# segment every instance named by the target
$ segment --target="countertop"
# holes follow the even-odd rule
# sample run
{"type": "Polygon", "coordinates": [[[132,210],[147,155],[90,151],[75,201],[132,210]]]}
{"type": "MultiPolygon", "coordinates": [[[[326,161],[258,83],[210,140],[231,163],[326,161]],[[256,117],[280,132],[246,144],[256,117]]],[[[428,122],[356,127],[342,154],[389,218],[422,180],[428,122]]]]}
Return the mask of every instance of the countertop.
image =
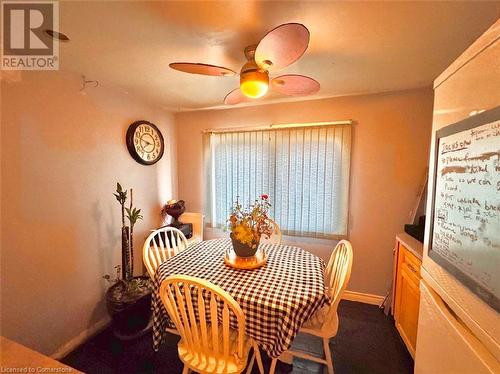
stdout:
{"type": "Polygon", "coordinates": [[[2,336],[0,338],[0,344],[1,367],[0,372],[18,372],[41,373],[71,373],[75,374],[79,373],[83,373],[51,358],[17,343],[2,336]],[[26,371],[16,371],[16,368],[22,370],[28,370],[26,371]]]}
{"type": "Polygon", "coordinates": [[[406,233],[403,232],[396,235],[396,239],[400,242],[411,252],[418,258],[422,261],[423,255],[423,243],[422,243],[416,239],[406,233]]]}

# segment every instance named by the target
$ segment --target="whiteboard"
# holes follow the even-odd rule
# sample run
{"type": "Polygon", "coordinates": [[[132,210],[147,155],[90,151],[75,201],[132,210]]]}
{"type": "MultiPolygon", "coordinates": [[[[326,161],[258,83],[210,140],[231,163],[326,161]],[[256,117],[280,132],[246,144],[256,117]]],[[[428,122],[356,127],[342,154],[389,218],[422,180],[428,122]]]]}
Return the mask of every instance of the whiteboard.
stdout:
{"type": "Polygon", "coordinates": [[[444,128],[436,133],[436,154],[435,181],[429,251],[429,256],[450,272],[460,281],[496,310],[500,312],[500,124],[500,107],[444,128]]]}

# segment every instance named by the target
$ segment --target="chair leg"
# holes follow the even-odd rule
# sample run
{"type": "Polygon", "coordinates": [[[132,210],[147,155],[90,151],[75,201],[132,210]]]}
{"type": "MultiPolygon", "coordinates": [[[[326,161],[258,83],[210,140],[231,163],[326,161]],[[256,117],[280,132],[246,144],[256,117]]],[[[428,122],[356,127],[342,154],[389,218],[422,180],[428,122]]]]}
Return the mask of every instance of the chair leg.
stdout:
{"type": "Polygon", "coordinates": [[[190,370],[189,369],[185,364],[182,372],[182,374],[189,374],[190,370]]]}
{"type": "Polygon", "coordinates": [[[269,372],[269,374],[274,374],[275,372],[277,361],[277,359],[275,358],[273,359],[272,360],[269,372]]]}
{"type": "Polygon", "coordinates": [[[246,374],[250,374],[252,370],[254,364],[255,358],[255,349],[248,364],[247,363],[247,367],[246,374]]]}
{"type": "Polygon", "coordinates": [[[329,339],[327,338],[323,338],[323,342],[325,358],[327,362],[328,373],[330,374],[334,374],[333,366],[332,357],[329,345],[329,339]]]}
{"type": "Polygon", "coordinates": [[[258,366],[260,374],[264,374],[265,373],[263,365],[261,356],[259,347],[258,346],[256,342],[254,345],[254,350],[258,366]]]}

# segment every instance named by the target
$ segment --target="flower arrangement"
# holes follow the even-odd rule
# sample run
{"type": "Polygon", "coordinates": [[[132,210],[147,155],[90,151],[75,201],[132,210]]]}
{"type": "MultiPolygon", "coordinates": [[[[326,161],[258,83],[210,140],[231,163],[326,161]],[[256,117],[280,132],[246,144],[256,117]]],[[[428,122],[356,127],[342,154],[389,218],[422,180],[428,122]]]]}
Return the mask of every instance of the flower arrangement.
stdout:
{"type": "Polygon", "coordinates": [[[236,240],[241,243],[255,250],[257,249],[261,237],[269,238],[273,232],[273,228],[268,216],[268,212],[271,206],[268,195],[263,194],[247,207],[243,207],[237,197],[237,199],[232,208],[228,221],[232,239],[236,240]]]}

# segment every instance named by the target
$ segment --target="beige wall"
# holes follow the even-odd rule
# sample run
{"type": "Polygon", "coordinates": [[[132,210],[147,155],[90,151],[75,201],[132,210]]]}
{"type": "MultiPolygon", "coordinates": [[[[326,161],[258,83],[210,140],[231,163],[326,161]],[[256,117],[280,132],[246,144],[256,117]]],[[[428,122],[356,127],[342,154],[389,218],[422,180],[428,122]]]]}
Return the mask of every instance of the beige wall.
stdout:
{"type": "Polygon", "coordinates": [[[1,209],[2,216],[1,291],[1,334],[46,354],[51,354],[107,317],[103,300],[107,285],[101,276],[114,272],[113,266],[120,263],[120,208],[112,194],[118,180],[126,187],[133,187],[135,205],[143,210],[144,220],[137,223],[135,240],[136,256],[136,273],[141,270],[141,245],[148,230],[158,224],[160,204],[176,194],[175,155],[175,130],[171,114],[139,102],[125,93],[109,88],[104,84],[97,88],[88,87],[85,94],[80,93],[81,81],[79,76],[61,72],[24,72],[18,82],[2,82],[1,121],[2,156],[1,209]],[[134,161],[128,153],[124,139],[129,124],[138,119],[146,119],[158,125],[166,140],[166,151],[162,160],[154,166],[143,166],[134,161]]]}
{"type": "MultiPolygon", "coordinates": [[[[178,161],[178,175],[179,197],[185,200],[190,211],[202,211],[204,198],[202,167],[202,138],[201,133],[202,129],[266,125],[273,123],[307,122],[352,119],[356,122],[354,126],[351,168],[350,195],[349,236],[354,248],[354,265],[349,290],[384,296],[390,286],[392,267],[392,252],[396,233],[401,232],[404,224],[409,222],[409,213],[415,202],[417,192],[428,162],[429,141],[431,132],[433,95],[431,88],[392,93],[256,106],[236,109],[189,112],[176,114],[178,161]]],[[[328,256],[334,243],[326,241],[305,240],[294,238],[293,243],[301,246],[324,258],[328,256]]]]}

